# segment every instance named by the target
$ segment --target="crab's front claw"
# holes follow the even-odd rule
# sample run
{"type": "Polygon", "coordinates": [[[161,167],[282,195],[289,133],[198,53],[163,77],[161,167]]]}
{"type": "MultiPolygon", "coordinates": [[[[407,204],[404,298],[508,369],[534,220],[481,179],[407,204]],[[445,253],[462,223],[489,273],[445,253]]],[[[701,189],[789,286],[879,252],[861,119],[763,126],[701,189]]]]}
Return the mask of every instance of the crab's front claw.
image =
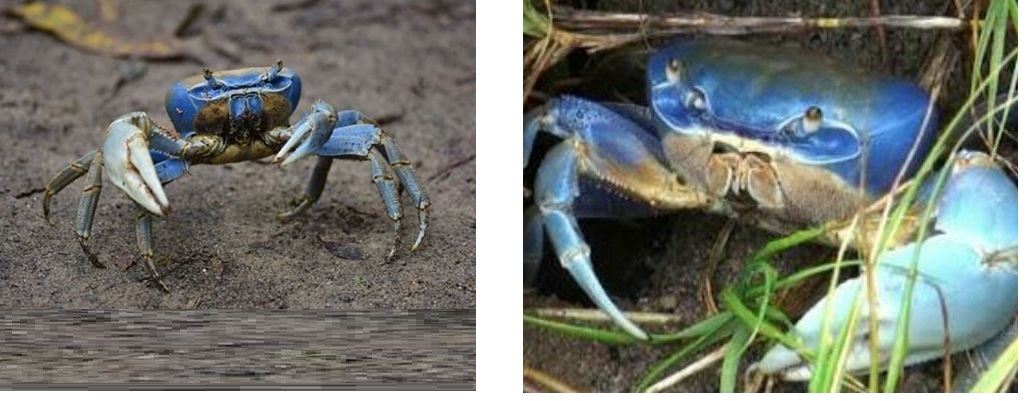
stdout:
{"type": "Polygon", "coordinates": [[[138,204],[154,215],[163,216],[169,211],[169,203],[151,157],[148,142],[149,134],[152,128],[152,122],[143,112],[132,112],[119,117],[108,127],[103,148],[104,165],[110,181],[127,194],[138,204]]]}
{"type": "MultiPolygon", "coordinates": [[[[814,356],[816,348],[836,337],[848,326],[853,306],[857,308],[858,318],[850,340],[850,352],[846,358],[845,370],[855,373],[868,373],[874,355],[871,338],[876,337],[879,367],[886,369],[895,344],[903,339],[897,337],[901,311],[906,302],[905,294],[911,263],[915,263],[917,272],[911,298],[905,364],[915,364],[979,346],[1006,328],[1015,316],[1017,309],[1017,264],[1015,255],[1017,243],[1017,191],[1015,185],[983,153],[964,152],[960,154],[937,204],[934,234],[921,243],[912,243],[885,253],[872,273],[875,284],[876,314],[871,311],[867,274],[844,282],[829,296],[820,301],[799,320],[793,331],[814,356]],[[873,318],[878,322],[877,336],[871,336],[873,318]],[[825,317],[829,331],[823,332],[825,317]]],[[[809,380],[814,370],[798,351],[777,344],[754,368],[768,374],[777,374],[788,380],[809,380]]]]}
{"type": "Polygon", "coordinates": [[[288,139],[273,159],[273,163],[282,167],[315,153],[329,138],[336,124],[337,114],[333,107],[323,101],[319,100],[313,104],[311,112],[303,117],[294,125],[288,128],[277,128],[277,132],[272,134],[276,136],[286,136],[288,139]]]}

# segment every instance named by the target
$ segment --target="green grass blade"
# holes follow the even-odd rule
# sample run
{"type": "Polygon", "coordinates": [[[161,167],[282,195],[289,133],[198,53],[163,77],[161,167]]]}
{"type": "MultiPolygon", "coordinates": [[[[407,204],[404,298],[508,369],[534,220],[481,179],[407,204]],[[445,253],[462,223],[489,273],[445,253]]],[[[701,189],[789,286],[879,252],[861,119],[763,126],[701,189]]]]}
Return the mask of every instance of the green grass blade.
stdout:
{"type": "Polygon", "coordinates": [[[634,344],[642,343],[641,341],[625,333],[569,324],[536,317],[524,313],[523,318],[523,323],[549,330],[565,335],[611,345],[634,344]]]}
{"type": "Polygon", "coordinates": [[[735,330],[730,342],[724,358],[720,375],[720,392],[725,393],[730,393],[734,392],[736,381],[741,359],[750,341],[751,332],[748,327],[741,325],[735,330]]]}
{"type": "Polygon", "coordinates": [[[550,23],[548,18],[537,10],[532,3],[532,0],[524,0],[523,19],[523,25],[524,35],[540,38],[545,36],[550,28],[550,23]]]}
{"type": "Polygon", "coordinates": [[[1016,372],[1018,355],[1017,349],[1017,340],[1014,340],[1005,351],[988,369],[970,391],[971,393],[990,392],[998,392],[1005,391],[1011,377],[1016,372]]]}
{"type": "MultiPolygon", "coordinates": [[[[650,367],[639,383],[634,388],[634,392],[642,392],[652,385],[657,382],[674,366],[699,351],[731,335],[732,330],[734,326],[730,324],[722,324],[714,329],[703,334],[668,357],[650,367]]],[[[720,316],[733,317],[728,314],[724,313],[716,316],[720,316]]]]}

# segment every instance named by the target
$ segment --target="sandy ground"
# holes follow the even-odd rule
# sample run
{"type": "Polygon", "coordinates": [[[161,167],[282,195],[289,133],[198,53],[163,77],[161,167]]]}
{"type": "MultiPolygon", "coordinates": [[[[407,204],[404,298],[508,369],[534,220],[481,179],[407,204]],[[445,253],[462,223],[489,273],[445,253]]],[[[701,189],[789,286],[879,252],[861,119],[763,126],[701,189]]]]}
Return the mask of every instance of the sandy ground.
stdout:
{"type": "MultiPolygon", "coordinates": [[[[95,55],[64,44],[48,34],[26,28],[10,16],[0,17],[0,139],[5,155],[0,158],[0,309],[41,308],[321,308],[344,309],[377,308],[475,308],[475,124],[475,5],[464,0],[415,3],[400,1],[319,2],[207,1],[200,20],[187,32],[199,61],[138,62],[95,55]],[[270,65],[279,58],[303,78],[304,90],[294,121],[319,98],[341,109],[354,108],[387,122],[385,127],[412,161],[433,202],[428,238],[418,251],[408,252],[417,226],[414,209],[406,196],[402,246],[394,262],[383,263],[391,242],[392,229],[365,162],[336,161],[322,199],[302,217],[285,225],[274,220],[303,189],[315,160],[306,160],[282,170],[255,161],[221,166],[200,165],[166,188],[173,212],[155,227],[156,263],[171,291],[168,295],[151,285],[141,263],[137,264],[132,202],[113,185],[104,186],[90,243],[108,269],[95,269],[80,250],[73,230],[79,194],[86,182],[79,180],[55,198],[53,228],[42,219],[40,190],[63,166],[104,142],[103,131],[113,118],[130,111],[146,111],[157,123],[171,127],[163,106],[165,89],[176,80],[199,73],[205,67],[220,69],[270,65]]],[[[134,1],[115,3],[120,13],[117,29],[133,39],[170,38],[193,2],[134,1]]],[[[96,1],[67,2],[87,20],[99,19],[96,1]]],[[[0,5],[4,10],[18,2],[3,0],[0,5]]]]}
{"type": "MultiPolygon", "coordinates": [[[[683,323],[648,329],[658,333],[674,332],[709,315],[709,297],[737,280],[746,259],[776,237],[740,223],[734,227],[722,255],[711,272],[706,269],[717,233],[728,223],[727,219],[698,212],[686,212],[664,217],[626,221],[585,220],[581,222],[599,278],[615,301],[624,311],[661,312],[683,318],[683,323]],[[712,287],[705,287],[707,276],[712,287]]],[[[562,336],[534,327],[524,326],[523,356],[525,365],[543,371],[581,391],[621,392],[631,390],[651,367],[683,346],[608,346],[562,336]]],[[[757,35],[740,39],[805,48],[854,63],[868,69],[904,77],[916,77],[934,37],[933,32],[889,29],[887,33],[888,57],[884,63],[873,30],[825,30],[786,35],[757,35]]],[[[590,56],[576,52],[567,59],[567,63],[545,75],[537,87],[537,94],[549,97],[566,92],[596,99],[642,102],[643,72],[634,68],[641,65],[640,57],[605,52],[590,56]]],[[[790,0],[767,2],[718,1],[663,1],[642,3],[635,1],[599,1],[596,6],[601,9],[651,13],[701,11],[740,16],[868,16],[867,3],[790,0]]],[[[535,284],[535,292],[524,297],[525,308],[595,308],[549,252],[535,284]]],[[[782,274],[790,273],[794,266],[811,266],[833,259],[835,250],[818,246],[801,246],[778,257],[775,264],[782,274]]],[[[935,361],[907,370],[902,389],[906,391],[942,391],[942,365],[935,361]]],[[[666,391],[711,392],[719,390],[719,363],[694,375],[666,391]]],[[[904,4],[881,1],[882,14],[935,15],[943,10],[946,2],[911,2],[904,4]]],[[[801,312],[826,290],[826,281],[792,293],[790,312],[801,312]]],[[[744,358],[741,369],[760,358],[764,347],[754,347],[744,358]]],[[[804,391],[806,386],[782,382],[772,387],[772,391],[804,391]]],[[[938,103],[947,112],[955,108],[956,97],[947,97],[938,103]]],[[[969,84],[955,74],[949,89],[969,84]]],[[[524,186],[532,188],[532,174],[527,174],[524,186]]],[[[961,65],[955,73],[965,73],[961,65]]],[[[548,145],[539,141],[542,150],[548,145]]]]}

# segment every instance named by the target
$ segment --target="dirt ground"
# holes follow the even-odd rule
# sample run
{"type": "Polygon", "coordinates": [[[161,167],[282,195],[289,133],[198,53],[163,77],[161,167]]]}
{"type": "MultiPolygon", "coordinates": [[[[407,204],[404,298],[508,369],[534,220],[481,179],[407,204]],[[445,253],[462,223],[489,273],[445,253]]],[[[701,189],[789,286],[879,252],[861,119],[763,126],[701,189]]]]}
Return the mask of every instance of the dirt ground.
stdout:
{"type": "MultiPolygon", "coordinates": [[[[736,280],[746,258],[776,237],[748,226],[736,225],[712,273],[705,271],[717,234],[728,223],[727,219],[698,212],[687,212],[665,217],[627,221],[581,221],[600,280],[624,311],[661,312],[679,316],[687,323],[665,327],[648,326],[652,332],[672,332],[707,317],[705,276],[711,277],[713,295],[736,280]]],[[[543,371],[581,391],[618,392],[631,390],[653,365],[683,345],[664,347],[636,346],[608,346],[571,338],[524,325],[524,364],[543,371]]],[[[887,29],[887,57],[884,61],[873,30],[859,29],[804,31],[787,35],[758,35],[739,38],[773,45],[802,47],[862,66],[867,69],[915,79],[936,35],[932,32],[887,29]]],[[[533,100],[568,92],[596,99],[643,102],[643,72],[631,66],[640,65],[640,57],[607,52],[589,56],[575,52],[538,82],[533,100]]],[[[615,1],[590,2],[598,9],[648,13],[702,11],[735,16],[813,16],[836,17],[869,15],[868,2],[828,2],[805,0],[755,2],[719,1],[663,1],[657,2],[615,1]]],[[[524,308],[595,308],[561,267],[549,249],[533,292],[524,297],[524,308]]],[[[917,392],[942,390],[942,364],[929,363],[907,370],[902,390],[917,392]]],[[[794,266],[809,266],[832,259],[834,250],[818,246],[802,246],[780,256],[776,267],[786,274],[794,266]]],[[[940,15],[949,1],[919,2],[881,2],[882,14],[940,15]]],[[[683,392],[711,392],[719,390],[719,363],[667,390],[683,392]]],[[[946,114],[955,108],[957,88],[969,84],[958,75],[965,73],[965,62],[954,73],[947,91],[954,94],[939,101],[946,114]]],[[[820,285],[811,294],[798,293],[800,306],[811,305],[825,286],[820,285]]],[[[772,391],[805,391],[805,385],[778,383],[772,391]]],[[[759,358],[762,347],[755,347],[742,363],[742,369],[759,358]]],[[[528,174],[523,185],[532,188],[532,174],[528,174]]]]}
{"type": "MultiPolygon", "coordinates": [[[[403,1],[224,1],[205,2],[198,21],[183,33],[192,57],[177,61],[135,61],[92,54],[65,44],[49,34],[27,28],[12,16],[0,16],[0,140],[6,156],[0,158],[0,309],[45,308],[127,309],[257,308],[406,309],[475,308],[475,22],[474,3],[466,1],[407,2],[403,1]],[[172,82],[203,71],[269,65],[280,59],[303,78],[304,90],[294,121],[317,99],[323,99],[340,110],[356,108],[381,121],[412,162],[432,201],[428,235],[420,250],[409,252],[418,225],[411,201],[404,195],[403,239],[396,260],[383,263],[391,242],[392,225],[372,182],[368,162],[335,161],[323,198],[303,216],[285,225],[274,220],[303,190],[315,160],[306,160],[281,170],[255,161],[221,166],[199,165],[166,188],[173,212],[155,226],[156,264],[172,293],[164,293],[152,285],[137,256],[131,200],[109,183],[103,188],[90,243],[107,269],[95,269],[80,250],[74,231],[78,198],[86,180],[75,182],[55,198],[53,213],[56,226],[49,226],[42,217],[40,188],[68,163],[102,144],[104,129],[117,115],[142,110],[162,126],[171,127],[164,110],[165,91],[172,82]]],[[[115,3],[119,16],[112,29],[134,40],[170,39],[195,2],[136,1],[115,3]]],[[[88,21],[99,21],[98,1],[64,1],[88,21]]],[[[0,9],[12,8],[18,1],[2,0],[0,9]]]]}

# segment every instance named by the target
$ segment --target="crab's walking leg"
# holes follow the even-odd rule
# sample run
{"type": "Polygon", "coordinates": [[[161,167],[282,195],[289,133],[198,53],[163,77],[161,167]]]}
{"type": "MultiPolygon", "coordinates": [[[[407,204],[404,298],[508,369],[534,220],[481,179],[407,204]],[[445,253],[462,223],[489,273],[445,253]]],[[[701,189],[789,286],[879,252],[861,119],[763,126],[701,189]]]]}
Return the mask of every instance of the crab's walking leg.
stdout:
{"type": "MultiPolygon", "coordinates": [[[[373,182],[376,184],[389,216],[394,223],[394,244],[389,255],[388,260],[393,256],[400,234],[402,212],[396,178],[389,162],[373,144],[379,132],[378,128],[372,125],[364,124],[357,124],[336,129],[331,137],[316,153],[321,157],[344,158],[358,158],[368,160],[372,163],[373,182]]],[[[413,249],[417,246],[422,239],[423,232],[422,227],[413,249]]]]}
{"type": "MultiPolygon", "coordinates": [[[[384,157],[378,150],[374,149],[369,152],[372,168],[373,181],[376,185],[379,191],[388,215],[394,224],[394,240],[390,252],[387,257],[388,263],[395,254],[396,248],[400,241],[400,235],[402,212],[399,190],[397,185],[396,180],[390,165],[384,157]]],[[[417,241],[421,241],[420,237],[417,241]]]]}
{"type": "Polygon", "coordinates": [[[50,204],[51,198],[62,190],[69,184],[88,172],[89,166],[99,151],[99,150],[93,150],[87,153],[79,159],[68,165],[49,181],[45,189],[43,199],[43,210],[44,216],[47,222],[52,225],[54,224],[50,216],[50,204]]]}
{"type": "MultiPolygon", "coordinates": [[[[681,179],[663,163],[659,140],[650,127],[641,126],[638,121],[599,104],[569,97],[551,100],[542,108],[532,111],[524,121],[524,143],[538,131],[546,131],[565,140],[547,153],[537,172],[534,195],[540,218],[531,218],[530,224],[542,224],[562,264],[599,308],[630,334],[641,339],[648,339],[647,334],[631,321],[615,306],[594,274],[588,246],[576,221],[577,217],[611,217],[640,215],[644,212],[655,214],[665,211],[709,206],[712,200],[694,184],[681,179]]],[[[528,245],[532,251],[529,259],[539,258],[540,245],[534,242],[535,226],[524,232],[524,250],[528,245]]]]}
{"type": "Polygon", "coordinates": [[[141,206],[137,206],[137,212],[135,217],[137,222],[136,234],[138,247],[146,265],[155,283],[165,292],[170,292],[167,286],[161,279],[153,262],[152,231],[152,223],[153,215],[141,206]]]}
{"type": "Polygon", "coordinates": [[[319,157],[310,177],[304,194],[293,202],[295,204],[294,208],[277,216],[282,222],[284,222],[295,217],[306,210],[319,199],[323,191],[332,162],[332,159],[327,157],[319,157]]]}
{"type": "Polygon", "coordinates": [[[418,236],[411,249],[415,250],[421,243],[428,227],[428,209],[430,205],[430,200],[422,185],[416,177],[410,161],[405,157],[389,135],[383,133],[381,137],[381,144],[386,152],[387,161],[399,178],[403,187],[418,210],[419,226],[418,236]]]}
{"type": "Polygon", "coordinates": [[[375,121],[363,115],[359,110],[348,110],[338,113],[337,124],[338,129],[354,125],[370,125],[376,128],[373,132],[369,132],[364,135],[378,140],[372,145],[380,145],[385,152],[386,160],[394,173],[401,180],[401,188],[407,191],[412,202],[418,210],[419,230],[416,240],[411,249],[416,250],[424,238],[428,223],[428,209],[431,202],[423,186],[416,176],[409,160],[401,151],[391,136],[382,130],[375,121]]]}
{"type": "Polygon", "coordinates": [[[103,184],[101,172],[103,163],[103,157],[101,153],[97,152],[93,152],[93,158],[89,166],[87,176],[87,185],[83,190],[80,200],[76,230],[80,240],[80,246],[91,262],[95,267],[102,268],[106,267],[99,260],[96,254],[89,249],[87,242],[90,236],[94,215],[103,184]]]}

